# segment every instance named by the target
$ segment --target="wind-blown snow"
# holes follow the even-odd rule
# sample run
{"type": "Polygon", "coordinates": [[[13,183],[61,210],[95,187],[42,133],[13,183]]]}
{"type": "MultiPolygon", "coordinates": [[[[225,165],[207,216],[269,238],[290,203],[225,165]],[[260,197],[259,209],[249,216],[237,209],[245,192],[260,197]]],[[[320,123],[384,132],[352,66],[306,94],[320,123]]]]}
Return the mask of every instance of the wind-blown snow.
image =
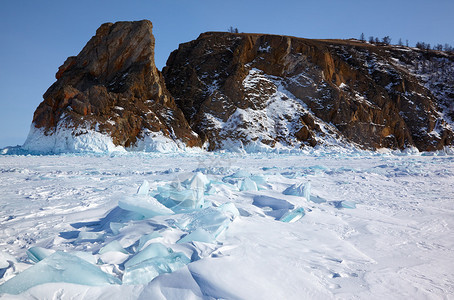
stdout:
{"type": "Polygon", "coordinates": [[[306,299],[356,298],[369,299],[423,298],[440,299],[452,297],[454,290],[453,260],[454,192],[454,157],[449,155],[435,155],[404,153],[399,156],[388,153],[368,155],[318,152],[313,155],[270,154],[252,155],[226,154],[148,154],[142,153],[105,156],[83,155],[39,156],[0,156],[0,291],[8,292],[12,285],[24,278],[24,288],[32,287],[16,295],[2,294],[7,299],[97,299],[101,298],[148,299],[306,299]],[[172,208],[167,195],[188,190],[196,191],[204,189],[204,195],[194,194],[200,207],[172,208]],[[149,209],[159,206],[162,214],[143,216],[144,211],[131,200],[135,197],[149,199],[141,204],[149,209]],[[96,278],[101,286],[89,286],[82,277],[71,273],[71,263],[78,265],[85,276],[96,278]],[[66,280],[49,270],[53,266],[59,266],[69,272],[66,280]],[[168,205],[166,209],[151,201],[155,198],[168,205]],[[41,270],[46,274],[39,278],[32,274],[41,270]],[[127,199],[129,206],[118,206],[127,199]]]}

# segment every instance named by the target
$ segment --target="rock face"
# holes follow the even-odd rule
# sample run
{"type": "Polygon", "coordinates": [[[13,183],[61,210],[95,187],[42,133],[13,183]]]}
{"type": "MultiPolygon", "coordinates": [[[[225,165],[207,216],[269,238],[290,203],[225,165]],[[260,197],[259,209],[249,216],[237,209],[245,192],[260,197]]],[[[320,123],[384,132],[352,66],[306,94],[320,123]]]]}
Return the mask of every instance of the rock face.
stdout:
{"type": "Polygon", "coordinates": [[[254,34],[210,33],[201,34],[197,40],[182,44],[171,54],[163,71],[167,87],[184,113],[189,123],[212,151],[233,145],[241,147],[274,147],[280,144],[295,147],[351,143],[367,149],[386,148],[400,149],[412,146],[425,151],[440,149],[453,144],[454,56],[442,52],[417,50],[413,48],[381,45],[377,46],[357,41],[327,40],[310,40],[292,37],[254,34]]]}
{"type": "MultiPolygon", "coordinates": [[[[152,22],[144,20],[135,22],[104,23],[79,54],[74,57],[69,57],[59,69],[56,75],[57,80],[44,94],[44,100],[35,111],[32,128],[24,147],[33,150],[40,138],[50,138],[61,139],[61,131],[70,132],[71,138],[76,138],[93,132],[111,140],[115,146],[138,147],[146,137],[170,139],[186,146],[201,146],[200,139],[190,128],[183,114],[166,88],[162,75],[157,69],[154,62],[154,49],[155,41],[152,32],[152,22]]],[[[78,150],[63,146],[56,150],[49,146],[49,151],[78,150]]],[[[61,141],[55,140],[56,145],[61,141]]]]}
{"type": "Polygon", "coordinates": [[[66,60],[56,74],[57,81],[44,93],[44,100],[35,111],[31,131],[22,149],[43,152],[111,151],[123,148],[148,151],[207,146],[207,150],[242,149],[253,151],[283,147],[298,148],[322,145],[356,146],[368,149],[386,148],[401,149],[414,146],[423,151],[437,150],[454,143],[454,55],[443,52],[422,50],[399,46],[373,45],[353,40],[315,40],[263,34],[204,33],[196,40],[181,45],[170,56],[161,75],[154,63],[154,40],[151,21],[104,23],[79,54],[66,60]]]}

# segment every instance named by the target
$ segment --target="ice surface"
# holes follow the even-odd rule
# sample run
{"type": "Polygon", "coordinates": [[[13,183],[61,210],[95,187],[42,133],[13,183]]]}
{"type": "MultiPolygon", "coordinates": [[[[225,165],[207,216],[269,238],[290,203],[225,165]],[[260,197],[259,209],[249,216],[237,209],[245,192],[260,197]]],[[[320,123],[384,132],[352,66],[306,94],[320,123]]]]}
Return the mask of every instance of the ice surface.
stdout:
{"type": "Polygon", "coordinates": [[[45,258],[36,264],[6,282],[0,286],[0,293],[18,294],[34,286],[45,283],[56,282],[62,282],[93,286],[116,284],[121,284],[120,280],[102,271],[97,267],[78,257],[64,252],[57,252],[45,258]]]}
{"type": "Polygon", "coordinates": [[[202,229],[210,233],[216,238],[225,230],[226,230],[232,221],[232,214],[236,215],[235,210],[230,206],[223,207],[216,209],[211,207],[207,208],[188,214],[183,218],[177,221],[175,225],[181,229],[189,232],[193,232],[197,229],[202,229]]]}
{"type": "Polygon", "coordinates": [[[240,216],[239,210],[237,208],[234,203],[230,202],[226,203],[225,203],[218,207],[217,210],[221,212],[225,215],[230,217],[231,219],[232,220],[240,216]]]}
{"type": "Polygon", "coordinates": [[[133,256],[125,263],[125,267],[129,267],[137,264],[149,259],[157,257],[165,257],[172,253],[173,251],[162,244],[160,243],[152,243],[142,250],[133,256]]]}
{"type": "Polygon", "coordinates": [[[101,264],[115,265],[119,265],[121,264],[129,258],[129,254],[126,254],[122,252],[116,251],[110,251],[102,254],[99,254],[99,259],[98,263],[101,264]]]}
{"type": "Polygon", "coordinates": [[[344,201],[334,201],[330,202],[332,205],[339,209],[344,208],[351,209],[355,209],[356,207],[356,206],[355,202],[351,201],[347,201],[343,200],[344,201]]]}
{"type": "Polygon", "coordinates": [[[309,181],[303,183],[295,184],[289,187],[285,190],[284,189],[283,194],[287,195],[291,195],[305,197],[308,201],[312,200],[310,198],[311,188],[311,184],[309,181]]]}
{"type": "Polygon", "coordinates": [[[178,181],[169,185],[158,187],[157,192],[155,196],[161,203],[175,212],[180,212],[189,209],[199,209],[203,207],[205,203],[204,200],[204,194],[210,184],[210,180],[203,174],[201,172],[197,172],[192,178],[182,183],[178,181]]]}
{"type": "Polygon", "coordinates": [[[353,157],[333,152],[315,157],[300,155],[255,155],[217,154],[229,168],[218,174],[206,172],[210,183],[206,186],[204,204],[210,208],[185,209],[170,215],[160,215],[147,219],[137,213],[116,206],[118,199],[142,182],[145,176],[152,186],[170,187],[174,190],[191,190],[190,181],[204,158],[182,155],[130,154],[103,156],[0,156],[0,191],[5,196],[0,198],[0,249],[18,259],[0,258],[0,284],[49,259],[45,258],[34,266],[26,262],[26,249],[37,245],[51,249],[65,249],[71,254],[91,262],[92,266],[119,279],[123,278],[127,261],[156,242],[183,254],[193,262],[174,272],[163,274],[156,264],[160,260],[163,270],[172,270],[168,260],[170,254],[147,259],[126,268],[126,280],[142,273],[150,278],[160,275],[142,286],[110,285],[95,287],[59,282],[38,285],[17,296],[1,295],[8,299],[66,299],[81,297],[123,299],[137,299],[142,290],[153,291],[147,299],[182,299],[225,298],[229,299],[374,298],[442,298],[454,291],[452,285],[452,230],[454,158],[450,156],[383,156],[353,157]],[[292,184],[311,180],[311,201],[315,203],[317,192],[329,201],[327,205],[306,204],[305,199],[283,195],[282,191],[292,184]],[[238,187],[245,178],[250,178],[260,187],[264,182],[254,176],[266,178],[266,189],[258,192],[239,191],[238,187]],[[255,175],[228,179],[236,185],[221,183],[225,176],[239,169],[252,170],[255,175]],[[297,221],[290,215],[295,205],[303,207],[306,215],[297,221]],[[129,254],[116,251],[121,250],[108,244],[116,240],[129,254]],[[350,202],[356,203],[357,209],[353,210],[343,207],[350,202]],[[283,174],[293,174],[294,178],[284,178],[283,174]],[[323,170],[308,166],[327,166],[323,170]],[[79,230],[81,239],[74,241],[79,230]],[[181,182],[173,178],[189,179],[181,182]],[[213,186],[212,195],[206,195],[213,186]],[[227,235],[221,232],[227,227],[227,235]]]}
{"type": "Polygon", "coordinates": [[[150,185],[148,181],[146,180],[144,180],[142,184],[139,188],[137,192],[138,195],[148,195],[148,193],[150,189],[150,185]]]}
{"type": "Polygon", "coordinates": [[[124,254],[128,254],[128,253],[122,246],[119,242],[118,240],[113,240],[113,241],[104,246],[100,249],[98,253],[100,254],[104,254],[108,252],[119,252],[124,254]]]}
{"type": "Polygon", "coordinates": [[[240,191],[258,191],[257,184],[251,179],[247,177],[247,178],[244,179],[241,184],[240,191]]]}
{"type": "Polygon", "coordinates": [[[193,241],[197,241],[207,243],[214,243],[215,239],[215,238],[212,234],[201,228],[196,229],[179,240],[177,243],[184,243],[193,241]]]}
{"type": "Polygon", "coordinates": [[[155,231],[149,234],[142,235],[139,240],[138,251],[140,251],[149,241],[162,236],[161,234],[155,231]]]}
{"type": "Polygon", "coordinates": [[[265,176],[260,174],[256,174],[254,175],[253,175],[249,178],[252,180],[256,183],[258,187],[264,188],[267,184],[267,182],[265,176]]]}
{"type": "Polygon", "coordinates": [[[116,222],[111,222],[110,221],[109,226],[113,234],[115,235],[119,234],[121,228],[125,226],[125,224],[116,222]]]}
{"type": "Polygon", "coordinates": [[[43,248],[41,247],[31,247],[31,248],[26,251],[28,252],[26,252],[30,260],[36,263],[49,256],[55,252],[55,250],[43,248]]]}
{"type": "Polygon", "coordinates": [[[204,191],[206,187],[210,182],[206,176],[202,173],[201,172],[197,172],[190,181],[190,189],[198,190],[199,189],[204,191]]]}
{"type": "Polygon", "coordinates": [[[78,243],[86,241],[100,241],[104,240],[104,234],[101,232],[88,232],[83,231],[79,232],[78,236],[75,242],[79,242],[78,243]]]}
{"type": "Polygon", "coordinates": [[[241,169],[230,176],[228,177],[235,178],[249,178],[251,175],[251,173],[243,169],[241,169]]]}
{"type": "Polygon", "coordinates": [[[160,274],[173,272],[183,267],[191,262],[189,258],[180,252],[174,252],[164,257],[160,256],[148,259],[136,264],[130,266],[126,268],[123,277],[123,284],[133,285],[142,284],[146,284],[152,280],[160,274]]]}
{"type": "Polygon", "coordinates": [[[123,199],[119,201],[118,206],[123,209],[141,214],[146,218],[151,218],[160,215],[170,215],[174,213],[172,210],[166,207],[153,197],[144,195],[131,195],[133,196],[128,196],[123,199]]]}
{"type": "Polygon", "coordinates": [[[280,219],[280,221],[288,223],[292,223],[297,221],[302,218],[305,214],[304,208],[300,207],[298,207],[291,211],[290,211],[282,216],[280,219]]]}
{"type": "Polygon", "coordinates": [[[96,256],[91,253],[86,252],[82,251],[74,251],[70,253],[92,264],[96,264],[98,260],[96,256]]]}

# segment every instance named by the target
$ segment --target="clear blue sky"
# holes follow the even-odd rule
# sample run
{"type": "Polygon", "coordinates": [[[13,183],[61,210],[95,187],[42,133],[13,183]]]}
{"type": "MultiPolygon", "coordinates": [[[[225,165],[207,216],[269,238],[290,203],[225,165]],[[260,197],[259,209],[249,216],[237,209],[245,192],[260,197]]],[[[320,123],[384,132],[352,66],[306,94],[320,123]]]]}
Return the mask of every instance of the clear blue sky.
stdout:
{"type": "Polygon", "coordinates": [[[55,72],[68,56],[77,55],[102,23],[119,21],[148,19],[153,22],[156,41],[156,63],[159,69],[164,66],[168,56],[179,44],[196,38],[200,33],[208,31],[226,31],[229,26],[235,26],[242,32],[281,34],[309,38],[358,38],[363,31],[367,38],[371,35],[381,37],[389,35],[395,43],[400,38],[409,40],[412,46],[419,40],[431,44],[448,43],[454,46],[454,0],[345,0],[341,1],[267,0],[232,0],[228,1],[174,0],[121,1],[113,0],[70,1],[0,0],[0,147],[22,144],[26,139],[35,109],[42,100],[42,95],[55,80],[55,72]]]}

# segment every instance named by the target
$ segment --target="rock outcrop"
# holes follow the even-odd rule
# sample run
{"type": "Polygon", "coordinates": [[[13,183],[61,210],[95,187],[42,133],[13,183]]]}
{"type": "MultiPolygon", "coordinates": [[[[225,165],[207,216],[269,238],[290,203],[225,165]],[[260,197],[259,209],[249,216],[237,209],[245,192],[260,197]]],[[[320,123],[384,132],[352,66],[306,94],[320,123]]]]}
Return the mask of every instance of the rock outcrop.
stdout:
{"type": "Polygon", "coordinates": [[[406,47],[368,44],[353,40],[311,40],[284,36],[209,32],[200,35],[198,39],[181,45],[171,54],[163,71],[167,86],[192,127],[213,150],[225,148],[227,142],[242,147],[274,147],[280,144],[293,147],[312,146],[323,144],[354,144],[369,150],[384,147],[398,149],[414,146],[420,150],[431,151],[453,144],[453,86],[454,55],[433,51],[422,51],[406,47]]]}
{"type": "Polygon", "coordinates": [[[153,151],[206,146],[207,150],[237,149],[259,151],[282,147],[299,148],[321,145],[353,146],[368,149],[386,148],[399,149],[415,147],[422,151],[438,150],[454,144],[454,55],[438,51],[421,50],[408,47],[370,44],[354,40],[313,40],[277,35],[210,32],[202,34],[197,40],[182,44],[170,56],[161,75],[154,63],[154,41],[151,22],[145,20],[136,22],[104,23],[79,54],[66,60],[56,74],[57,81],[45,92],[44,99],[35,112],[31,130],[23,149],[31,151],[48,152],[111,151],[121,149],[153,151]]]}
{"type": "MultiPolygon", "coordinates": [[[[35,111],[31,132],[23,148],[39,151],[43,149],[38,140],[44,139],[45,149],[51,152],[77,151],[73,141],[67,141],[62,146],[61,138],[79,139],[85,135],[94,135],[103,136],[97,141],[111,141],[113,145],[128,148],[148,148],[142,142],[148,138],[159,138],[174,141],[184,146],[201,146],[200,139],[190,128],[183,114],[166,88],[162,75],[157,69],[154,62],[154,51],[155,41],[152,32],[152,22],[145,21],[108,23],[102,25],[80,53],[74,57],[69,57],[59,69],[56,75],[57,80],[44,94],[44,100],[35,111]]],[[[83,141],[77,146],[84,148],[83,141]]],[[[94,140],[90,138],[86,142],[94,140]]]]}

